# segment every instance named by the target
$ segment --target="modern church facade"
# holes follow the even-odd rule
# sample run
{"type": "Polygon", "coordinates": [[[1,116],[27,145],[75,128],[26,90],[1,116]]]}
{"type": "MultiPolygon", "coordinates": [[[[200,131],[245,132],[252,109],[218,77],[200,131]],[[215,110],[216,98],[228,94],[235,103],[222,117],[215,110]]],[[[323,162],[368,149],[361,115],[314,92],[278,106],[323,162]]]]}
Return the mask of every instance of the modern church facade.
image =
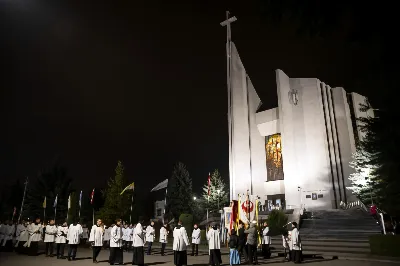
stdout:
{"type": "Polygon", "coordinates": [[[356,143],[363,135],[356,125],[358,117],[366,117],[366,113],[360,111],[360,104],[365,103],[366,98],[356,93],[348,93],[341,87],[332,88],[316,78],[290,78],[282,70],[276,70],[278,107],[259,112],[261,101],[246,72],[233,42],[231,42],[229,105],[229,124],[230,194],[231,200],[237,199],[239,194],[250,194],[259,196],[264,207],[278,206],[282,208],[293,209],[304,207],[308,209],[337,209],[341,201],[346,202],[355,200],[347,188],[350,184],[349,177],[352,172],[349,164],[356,149],[356,143]]]}

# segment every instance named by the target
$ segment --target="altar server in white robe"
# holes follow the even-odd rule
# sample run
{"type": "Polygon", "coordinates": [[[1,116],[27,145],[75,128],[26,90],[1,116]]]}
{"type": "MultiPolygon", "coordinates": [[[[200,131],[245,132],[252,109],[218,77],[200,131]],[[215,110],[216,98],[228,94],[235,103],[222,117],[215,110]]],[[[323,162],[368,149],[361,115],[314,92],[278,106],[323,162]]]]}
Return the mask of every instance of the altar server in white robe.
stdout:
{"type": "Polygon", "coordinates": [[[66,222],[65,222],[61,225],[63,226],[58,226],[57,231],[56,239],[55,240],[57,248],[57,259],[65,259],[64,255],[64,251],[67,239],[68,231],[68,227],[66,222]]]}
{"type": "Polygon", "coordinates": [[[11,220],[9,221],[7,221],[5,226],[4,227],[3,231],[4,237],[2,247],[2,251],[8,252],[12,252],[13,250],[13,236],[15,232],[15,226],[12,222],[11,220]]]}
{"type": "Polygon", "coordinates": [[[207,233],[207,237],[209,245],[209,252],[210,256],[209,261],[209,265],[215,266],[213,265],[219,266],[222,262],[220,248],[220,233],[217,227],[217,225],[213,225],[207,233]]]}
{"type": "Polygon", "coordinates": [[[100,252],[103,245],[104,231],[105,233],[104,225],[101,219],[98,219],[95,226],[94,224],[93,226],[90,233],[89,242],[91,242],[92,246],[93,256],[93,263],[98,263],[97,258],[100,252]]]}
{"type": "Polygon", "coordinates": [[[133,235],[133,256],[132,265],[144,265],[144,249],[143,247],[145,243],[145,235],[146,231],[144,231],[142,225],[144,221],[143,217],[139,217],[139,221],[136,225],[133,235]]]}
{"type": "Polygon", "coordinates": [[[198,227],[196,223],[194,226],[194,229],[192,233],[192,251],[191,256],[198,256],[198,245],[200,244],[201,240],[201,231],[198,227]]]}
{"type": "Polygon", "coordinates": [[[153,245],[155,234],[154,223],[152,220],[150,224],[146,229],[146,241],[148,245],[147,251],[147,255],[151,255],[152,243],[153,245]]]}
{"type": "Polygon", "coordinates": [[[43,227],[41,223],[40,222],[40,218],[36,218],[34,223],[30,224],[28,227],[29,236],[28,241],[23,245],[29,248],[28,253],[28,255],[33,256],[34,256],[38,255],[38,251],[39,243],[42,239],[42,235],[43,227]]]}
{"type": "Polygon", "coordinates": [[[173,240],[174,262],[175,265],[178,266],[187,265],[187,247],[190,246],[190,242],[185,229],[182,224],[182,221],[179,221],[177,226],[174,228],[173,235],[174,240],[173,240]]]}
{"type": "Polygon", "coordinates": [[[79,223],[75,222],[69,226],[67,237],[68,242],[69,246],[68,255],[68,261],[75,260],[78,246],[79,245],[81,236],[83,232],[82,226],[79,223]]]}
{"type": "Polygon", "coordinates": [[[126,231],[127,237],[127,241],[126,239],[127,247],[127,251],[130,251],[132,247],[133,237],[133,233],[134,229],[132,225],[131,223],[127,229],[127,233],[126,231]]]}
{"type": "Polygon", "coordinates": [[[292,255],[292,259],[294,263],[300,263],[302,259],[302,247],[301,240],[298,228],[297,229],[297,224],[298,223],[294,222],[292,224],[293,229],[291,233],[291,239],[292,255]]]}
{"type": "Polygon", "coordinates": [[[127,248],[128,242],[127,243],[128,238],[128,226],[129,225],[125,224],[122,226],[123,242],[123,250],[127,250],[128,246],[127,248]]]}
{"type": "Polygon", "coordinates": [[[271,237],[268,235],[269,229],[267,222],[264,223],[264,228],[262,232],[262,250],[264,258],[265,259],[271,258],[269,257],[271,256],[270,247],[269,249],[271,242],[271,237]]]}
{"type": "Polygon", "coordinates": [[[16,232],[17,238],[17,243],[15,244],[15,248],[16,248],[18,253],[23,254],[26,252],[26,248],[24,248],[25,243],[28,241],[29,233],[27,229],[28,223],[24,221],[23,220],[21,224],[17,226],[17,234],[16,232]]]}
{"type": "Polygon", "coordinates": [[[89,229],[88,229],[86,224],[83,224],[82,229],[83,232],[81,236],[81,244],[84,245],[85,245],[89,237],[89,229]]]}
{"type": "Polygon", "coordinates": [[[168,242],[168,224],[165,224],[160,230],[160,235],[161,251],[161,255],[164,256],[165,256],[165,249],[166,245],[168,242]]]}
{"type": "Polygon", "coordinates": [[[110,244],[110,249],[109,264],[112,265],[117,265],[115,264],[122,265],[123,263],[123,252],[122,248],[123,242],[122,243],[123,236],[121,222],[122,224],[122,219],[117,219],[115,224],[111,231],[110,244]]]}
{"type": "Polygon", "coordinates": [[[44,240],[45,244],[45,253],[46,257],[51,256],[49,257],[53,257],[53,248],[55,240],[55,236],[57,235],[57,228],[54,220],[50,220],[50,223],[44,228],[46,229],[45,232],[44,240]]]}

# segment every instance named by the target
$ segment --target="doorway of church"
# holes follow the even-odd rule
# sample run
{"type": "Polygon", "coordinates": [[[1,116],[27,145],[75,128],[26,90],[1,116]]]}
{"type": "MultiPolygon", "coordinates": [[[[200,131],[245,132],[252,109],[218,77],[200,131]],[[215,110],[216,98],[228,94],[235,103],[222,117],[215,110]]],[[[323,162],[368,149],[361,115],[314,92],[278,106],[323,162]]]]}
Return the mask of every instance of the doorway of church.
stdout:
{"type": "Polygon", "coordinates": [[[275,209],[281,209],[281,210],[285,209],[286,204],[285,203],[285,195],[283,194],[276,194],[274,195],[269,195],[268,194],[266,203],[268,211],[271,211],[275,209]]]}

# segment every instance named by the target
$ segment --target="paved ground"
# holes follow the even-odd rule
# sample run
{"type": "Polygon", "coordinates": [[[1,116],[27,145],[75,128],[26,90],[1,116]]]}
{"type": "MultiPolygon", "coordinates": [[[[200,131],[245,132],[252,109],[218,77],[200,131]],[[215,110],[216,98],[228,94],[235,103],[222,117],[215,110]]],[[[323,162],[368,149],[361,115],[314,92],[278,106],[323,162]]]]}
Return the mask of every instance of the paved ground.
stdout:
{"type": "MultiPolygon", "coordinates": [[[[43,254],[36,257],[30,257],[13,253],[0,253],[0,266],[40,266],[44,265],[71,266],[76,266],[93,265],[91,257],[91,250],[87,248],[79,248],[77,255],[77,260],[75,261],[59,260],[55,258],[45,257],[43,254]]],[[[373,266],[382,266],[397,265],[390,262],[364,261],[344,260],[332,260],[320,258],[308,258],[302,263],[312,263],[312,265],[341,266],[373,266]]],[[[173,255],[172,251],[168,251],[166,256],[160,256],[158,249],[155,249],[154,255],[146,256],[145,261],[146,265],[173,266],[173,255]]],[[[188,264],[193,266],[208,265],[208,253],[204,252],[200,252],[201,254],[197,257],[188,256],[188,264]]],[[[260,260],[259,265],[292,265],[292,262],[283,262],[281,257],[273,257],[268,260],[260,260]]],[[[98,258],[99,266],[104,265],[108,265],[109,250],[102,250],[98,258]]],[[[124,264],[126,265],[131,264],[132,258],[132,253],[128,253],[124,252],[124,264]]],[[[223,265],[229,265],[229,259],[227,254],[223,254],[223,265]]]]}

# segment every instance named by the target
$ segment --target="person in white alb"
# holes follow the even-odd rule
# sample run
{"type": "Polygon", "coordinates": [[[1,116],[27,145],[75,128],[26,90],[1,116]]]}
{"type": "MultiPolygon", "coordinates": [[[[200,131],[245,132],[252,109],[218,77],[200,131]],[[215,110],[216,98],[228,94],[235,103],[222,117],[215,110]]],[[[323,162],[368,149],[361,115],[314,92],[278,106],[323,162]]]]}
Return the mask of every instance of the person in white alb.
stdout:
{"type": "Polygon", "coordinates": [[[44,228],[46,229],[45,232],[44,240],[45,244],[45,253],[46,257],[53,257],[53,248],[55,240],[55,237],[57,233],[57,227],[55,226],[55,222],[54,220],[50,220],[50,223],[44,228]]]}
{"type": "Polygon", "coordinates": [[[194,226],[194,229],[192,233],[192,251],[191,256],[198,256],[198,245],[200,244],[201,240],[201,231],[198,227],[196,223],[194,226]]]}
{"type": "Polygon", "coordinates": [[[97,258],[100,252],[103,245],[103,239],[105,230],[101,219],[98,219],[96,225],[93,225],[92,229],[91,229],[89,241],[92,245],[93,255],[93,263],[98,263],[97,258]]]}
{"type": "Polygon", "coordinates": [[[27,229],[28,223],[24,221],[22,221],[22,222],[17,228],[17,242],[15,246],[16,250],[17,248],[17,253],[24,254],[26,250],[26,248],[24,248],[25,243],[28,241],[29,233],[27,229]]]}
{"type": "Polygon", "coordinates": [[[55,240],[57,248],[56,247],[57,255],[57,259],[65,259],[64,255],[64,251],[67,240],[68,231],[68,227],[66,222],[65,222],[61,225],[63,226],[58,226],[57,231],[56,239],[55,240]]]}
{"type": "Polygon", "coordinates": [[[165,249],[166,245],[168,242],[168,224],[165,224],[160,230],[160,235],[161,251],[161,255],[164,256],[165,256],[165,249]]]}
{"type": "Polygon", "coordinates": [[[291,241],[292,255],[292,259],[294,263],[300,263],[302,260],[302,245],[300,237],[299,231],[297,228],[297,224],[296,222],[292,222],[292,225],[293,229],[291,232],[291,241]]]}
{"type": "Polygon", "coordinates": [[[122,230],[123,238],[123,250],[127,250],[127,246],[128,234],[128,225],[126,224],[124,224],[121,229],[122,230]]]}
{"type": "Polygon", "coordinates": [[[207,237],[209,245],[209,252],[210,256],[209,261],[209,265],[214,265],[219,266],[222,262],[221,258],[220,245],[220,233],[218,229],[216,224],[214,224],[209,230],[207,233],[207,237]]]}
{"type": "Polygon", "coordinates": [[[29,236],[28,241],[24,244],[26,245],[23,246],[28,248],[28,255],[31,256],[37,256],[38,254],[39,241],[43,240],[42,239],[42,233],[43,227],[41,223],[40,222],[40,218],[36,218],[34,223],[30,224],[28,227],[29,236]]]}
{"type": "Polygon", "coordinates": [[[113,223],[110,227],[106,227],[105,225],[105,230],[104,239],[103,243],[104,241],[104,246],[105,250],[107,248],[109,248],[109,244],[110,240],[111,230],[114,225],[113,223]]]}
{"type": "Polygon", "coordinates": [[[75,221],[74,223],[69,226],[67,237],[68,242],[69,246],[68,255],[68,261],[75,260],[78,246],[79,245],[81,236],[83,232],[82,226],[78,223],[75,221]]]}
{"type": "Polygon", "coordinates": [[[151,255],[151,253],[152,245],[154,241],[155,231],[154,227],[154,223],[152,220],[150,224],[146,229],[146,240],[148,244],[147,253],[147,255],[151,255]]]}
{"type": "Polygon", "coordinates": [[[123,237],[121,224],[122,220],[117,218],[115,226],[111,229],[110,245],[110,249],[109,264],[112,265],[117,265],[115,264],[121,265],[123,264],[123,260],[122,241],[123,237]]]}
{"type": "Polygon", "coordinates": [[[139,221],[136,226],[134,230],[133,237],[133,254],[132,265],[140,265],[138,266],[144,265],[144,250],[145,236],[146,232],[143,229],[142,224],[144,223],[144,219],[143,217],[139,217],[139,221]]]}
{"type": "Polygon", "coordinates": [[[187,248],[190,244],[190,242],[185,229],[182,225],[182,221],[179,221],[177,226],[174,228],[173,235],[173,239],[174,263],[176,266],[180,266],[187,265],[187,248]]]}
{"type": "Polygon", "coordinates": [[[268,235],[269,229],[267,222],[264,223],[264,228],[262,232],[262,250],[264,258],[265,259],[271,258],[269,257],[271,256],[270,247],[269,249],[271,242],[271,237],[268,235]]]}
{"type": "Polygon", "coordinates": [[[132,225],[131,223],[127,229],[127,233],[126,231],[127,237],[126,243],[127,247],[127,251],[129,252],[130,251],[132,247],[133,237],[133,233],[134,229],[132,225]]]}
{"type": "Polygon", "coordinates": [[[15,226],[12,222],[11,220],[9,221],[7,221],[5,226],[4,227],[3,231],[2,231],[4,236],[3,237],[2,251],[11,252],[13,251],[13,236],[15,232],[15,226]]]}
{"type": "Polygon", "coordinates": [[[84,245],[85,245],[89,237],[89,229],[88,229],[86,224],[83,224],[82,229],[83,232],[81,236],[81,241],[82,239],[81,244],[84,245]]]}

